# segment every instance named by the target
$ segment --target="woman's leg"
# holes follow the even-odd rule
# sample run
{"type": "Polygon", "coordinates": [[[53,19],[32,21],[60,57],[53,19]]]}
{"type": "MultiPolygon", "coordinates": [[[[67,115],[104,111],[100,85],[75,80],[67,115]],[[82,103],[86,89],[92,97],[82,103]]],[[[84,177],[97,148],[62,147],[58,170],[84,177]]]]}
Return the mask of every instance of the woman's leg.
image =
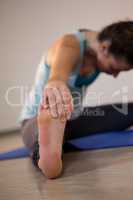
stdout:
{"type": "Polygon", "coordinates": [[[25,145],[29,150],[31,154],[31,156],[34,148],[34,146],[35,144],[38,139],[38,130],[37,123],[37,119],[38,118],[34,117],[30,119],[28,119],[23,121],[21,125],[21,132],[23,140],[23,141],[25,145]]]}
{"type": "MultiPolygon", "coordinates": [[[[67,121],[65,125],[65,129],[63,134],[62,135],[64,138],[64,142],[70,139],[87,136],[96,132],[110,131],[117,130],[122,130],[126,129],[130,126],[133,125],[133,103],[129,103],[128,106],[128,114],[126,115],[123,114],[118,111],[111,105],[105,105],[91,108],[87,107],[84,108],[80,116],[72,120],[67,121]]],[[[23,139],[26,146],[30,149],[32,158],[34,163],[38,165],[39,156],[38,131],[37,119],[35,116],[35,118],[27,120],[23,123],[22,128],[23,139]]],[[[52,136],[54,139],[54,134],[55,132],[53,128],[53,132],[52,136]]],[[[56,132],[58,132],[61,130],[57,127],[56,132]]],[[[122,104],[114,104],[118,107],[122,104]]]]}
{"type": "Polygon", "coordinates": [[[28,119],[23,121],[21,125],[21,132],[23,141],[25,145],[28,149],[30,151],[30,155],[32,159],[35,166],[39,166],[37,164],[37,162],[39,158],[39,153],[38,136],[38,130],[37,121],[37,117],[32,117],[34,118],[28,119]]]}
{"type": "MultiPolygon", "coordinates": [[[[90,134],[97,133],[97,132],[116,131],[114,130],[118,131],[126,129],[131,126],[133,125],[133,103],[128,103],[128,104],[124,106],[128,106],[128,110],[127,114],[124,114],[120,112],[114,107],[111,105],[105,105],[94,107],[85,107],[82,112],[80,116],[74,120],[67,121],[67,123],[65,129],[65,133],[64,138],[65,136],[65,141],[71,139],[87,136],[90,134]]],[[[121,106],[121,104],[118,103],[114,105],[117,106],[115,107],[120,108],[121,106]]]]}
{"type": "Polygon", "coordinates": [[[50,178],[53,178],[57,176],[61,173],[62,167],[62,146],[64,134],[65,124],[65,122],[62,122],[58,119],[53,119],[45,110],[44,113],[40,113],[39,117],[35,117],[24,121],[22,124],[22,126],[21,130],[23,139],[25,146],[29,149],[30,153],[32,159],[34,164],[41,169],[46,176],[50,178]]]}

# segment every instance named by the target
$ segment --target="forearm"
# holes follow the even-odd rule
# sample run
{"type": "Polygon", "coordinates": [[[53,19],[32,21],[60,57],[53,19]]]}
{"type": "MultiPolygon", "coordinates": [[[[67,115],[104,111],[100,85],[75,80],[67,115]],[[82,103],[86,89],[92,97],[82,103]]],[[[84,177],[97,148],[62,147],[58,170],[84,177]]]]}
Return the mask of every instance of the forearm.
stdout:
{"type": "Polygon", "coordinates": [[[65,81],[69,80],[68,79],[70,74],[80,60],[80,49],[79,44],[74,37],[70,36],[66,38],[58,45],[57,45],[55,50],[52,56],[51,61],[51,67],[49,79],[57,79],[65,81]]]}

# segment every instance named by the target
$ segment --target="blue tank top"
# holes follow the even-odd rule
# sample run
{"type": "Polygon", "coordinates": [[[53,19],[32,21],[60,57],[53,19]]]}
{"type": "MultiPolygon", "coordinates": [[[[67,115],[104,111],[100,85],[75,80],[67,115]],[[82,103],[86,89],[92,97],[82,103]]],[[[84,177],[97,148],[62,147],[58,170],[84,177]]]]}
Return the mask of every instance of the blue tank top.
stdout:
{"type": "MultiPolygon", "coordinates": [[[[95,71],[87,76],[81,76],[80,73],[80,69],[82,66],[82,61],[71,74],[68,80],[68,84],[73,87],[78,87],[87,86],[89,85],[96,80],[96,78],[99,76],[100,72],[100,71],[97,67],[95,71]]],[[[87,41],[83,32],[79,32],[79,31],[75,33],[75,35],[77,38],[80,44],[80,50],[81,62],[83,59],[85,50],[86,50],[87,45],[87,41]]]]}

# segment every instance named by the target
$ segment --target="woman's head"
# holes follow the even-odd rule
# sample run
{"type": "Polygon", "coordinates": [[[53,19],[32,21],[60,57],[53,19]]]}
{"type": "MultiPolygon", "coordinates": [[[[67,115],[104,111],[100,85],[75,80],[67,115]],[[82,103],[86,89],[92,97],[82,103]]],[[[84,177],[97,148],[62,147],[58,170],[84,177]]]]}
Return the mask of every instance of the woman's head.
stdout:
{"type": "Polygon", "coordinates": [[[99,48],[97,54],[98,61],[100,66],[101,66],[101,69],[107,73],[117,76],[120,71],[124,71],[133,68],[133,21],[120,21],[107,26],[100,31],[97,36],[97,39],[99,43],[99,48]]]}

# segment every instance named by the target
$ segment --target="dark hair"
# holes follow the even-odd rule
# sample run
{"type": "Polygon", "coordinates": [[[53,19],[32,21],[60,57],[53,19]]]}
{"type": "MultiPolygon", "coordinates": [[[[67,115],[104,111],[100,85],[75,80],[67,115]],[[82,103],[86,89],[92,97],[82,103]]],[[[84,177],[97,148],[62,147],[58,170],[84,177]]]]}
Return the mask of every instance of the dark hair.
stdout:
{"type": "Polygon", "coordinates": [[[113,23],[107,26],[100,31],[98,35],[98,40],[102,42],[103,41],[108,40],[112,43],[111,44],[109,48],[109,52],[112,53],[115,58],[124,58],[125,60],[129,65],[133,65],[133,21],[118,21],[120,22],[113,23]]]}

